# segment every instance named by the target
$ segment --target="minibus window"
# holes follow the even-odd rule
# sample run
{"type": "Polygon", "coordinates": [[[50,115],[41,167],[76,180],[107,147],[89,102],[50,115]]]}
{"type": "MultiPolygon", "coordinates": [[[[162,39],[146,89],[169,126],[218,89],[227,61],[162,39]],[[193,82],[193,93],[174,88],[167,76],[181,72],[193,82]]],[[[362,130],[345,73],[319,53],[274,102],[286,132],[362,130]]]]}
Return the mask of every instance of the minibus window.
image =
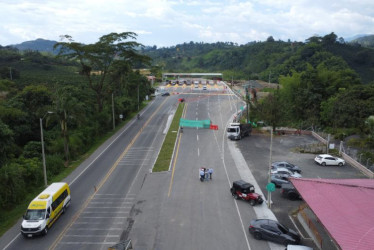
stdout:
{"type": "Polygon", "coordinates": [[[45,219],[46,210],[42,209],[44,210],[36,210],[32,209],[34,210],[27,210],[26,214],[25,215],[25,220],[41,220],[45,219]]]}

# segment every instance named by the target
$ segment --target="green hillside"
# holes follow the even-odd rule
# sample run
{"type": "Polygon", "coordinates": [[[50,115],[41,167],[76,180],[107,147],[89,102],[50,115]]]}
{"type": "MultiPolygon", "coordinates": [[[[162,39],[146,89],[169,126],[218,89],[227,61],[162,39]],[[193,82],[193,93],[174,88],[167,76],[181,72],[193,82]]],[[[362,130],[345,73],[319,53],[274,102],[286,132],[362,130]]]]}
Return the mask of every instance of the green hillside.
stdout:
{"type": "Polygon", "coordinates": [[[369,36],[360,37],[351,41],[350,44],[357,46],[358,45],[365,47],[372,48],[374,48],[374,35],[367,35],[369,36]]]}
{"type": "Polygon", "coordinates": [[[332,33],[323,37],[312,37],[307,39],[305,43],[297,42],[274,41],[271,36],[264,42],[253,42],[243,45],[239,45],[232,43],[215,43],[211,44],[190,42],[167,48],[148,48],[143,50],[144,54],[148,55],[154,60],[154,64],[158,65],[166,71],[175,72],[222,72],[226,80],[233,78],[237,79],[260,79],[266,81],[270,80],[272,82],[279,82],[279,77],[283,75],[285,76],[294,71],[300,72],[306,69],[308,64],[317,67],[319,63],[328,59],[337,61],[342,59],[345,62],[338,62],[347,65],[343,66],[353,70],[358,74],[363,83],[368,83],[374,80],[374,50],[339,42],[335,34],[332,33]]]}

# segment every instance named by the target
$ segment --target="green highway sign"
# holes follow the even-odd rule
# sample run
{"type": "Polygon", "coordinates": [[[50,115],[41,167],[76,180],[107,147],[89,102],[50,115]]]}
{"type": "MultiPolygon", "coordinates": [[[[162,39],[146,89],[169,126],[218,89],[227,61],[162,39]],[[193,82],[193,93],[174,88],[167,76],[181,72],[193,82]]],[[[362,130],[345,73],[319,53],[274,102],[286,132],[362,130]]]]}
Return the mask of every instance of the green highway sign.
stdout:
{"type": "Polygon", "coordinates": [[[269,183],[266,185],[266,189],[270,192],[276,191],[275,190],[275,184],[273,183],[269,183]]]}

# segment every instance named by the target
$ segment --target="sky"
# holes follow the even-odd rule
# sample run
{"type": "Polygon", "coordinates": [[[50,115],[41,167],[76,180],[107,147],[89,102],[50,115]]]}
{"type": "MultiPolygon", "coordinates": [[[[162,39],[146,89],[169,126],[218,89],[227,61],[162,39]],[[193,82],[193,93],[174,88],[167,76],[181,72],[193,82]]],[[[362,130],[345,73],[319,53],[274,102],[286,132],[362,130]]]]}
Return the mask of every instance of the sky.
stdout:
{"type": "Polygon", "coordinates": [[[217,42],[231,42],[239,44],[244,44],[254,41],[265,41],[271,35],[275,40],[292,41],[303,41],[315,35],[323,36],[333,32],[339,37],[348,38],[360,34],[374,34],[374,0],[368,0],[226,0],[126,0],[0,0],[0,45],[4,46],[12,44],[16,44],[40,38],[59,41],[61,35],[71,35],[74,41],[87,44],[97,42],[101,36],[114,32],[135,32],[137,36],[137,42],[147,46],[168,47],[183,43],[196,42],[212,43],[217,42]]]}

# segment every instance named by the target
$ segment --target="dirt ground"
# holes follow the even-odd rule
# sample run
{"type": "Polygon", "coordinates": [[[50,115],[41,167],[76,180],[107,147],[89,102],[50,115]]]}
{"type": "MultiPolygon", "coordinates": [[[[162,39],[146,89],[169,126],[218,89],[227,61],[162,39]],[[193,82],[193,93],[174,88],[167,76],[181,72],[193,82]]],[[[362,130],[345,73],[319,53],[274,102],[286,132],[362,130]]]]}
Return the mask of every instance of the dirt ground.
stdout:
{"type": "MultiPolygon", "coordinates": [[[[270,93],[261,91],[266,88],[271,88],[276,89],[279,85],[275,83],[270,83],[260,80],[250,80],[250,83],[253,88],[256,89],[257,93],[257,98],[260,99],[265,97],[270,93]]],[[[248,84],[248,81],[237,81],[233,88],[235,90],[239,93],[244,97],[245,95],[245,90],[244,85],[248,84]]],[[[250,97],[253,98],[253,96],[250,97]]]]}

